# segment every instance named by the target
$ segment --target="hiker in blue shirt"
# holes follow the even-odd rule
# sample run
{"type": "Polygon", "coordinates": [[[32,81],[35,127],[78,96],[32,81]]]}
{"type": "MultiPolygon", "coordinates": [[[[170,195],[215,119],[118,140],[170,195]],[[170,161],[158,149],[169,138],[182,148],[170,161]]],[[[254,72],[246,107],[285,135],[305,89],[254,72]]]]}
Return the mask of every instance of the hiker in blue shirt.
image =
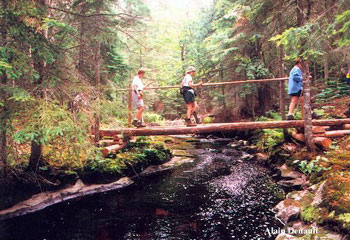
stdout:
{"type": "Polygon", "coordinates": [[[350,89],[350,67],[346,74],[346,81],[350,89]]]}
{"type": "MultiPolygon", "coordinates": [[[[349,90],[350,88],[350,67],[349,70],[347,72],[345,78],[346,76],[346,80],[349,90]]],[[[350,109],[350,105],[349,103],[348,108],[343,114],[348,118],[350,118],[350,111],[349,107],[350,109]]]]}
{"type": "Polygon", "coordinates": [[[301,70],[302,68],[302,59],[298,58],[295,63],[295,65],[291,71],[290,72],[288,84],[288,93],[291,97],[291,101],[289,107],[288,115],[287,116],[287,120],[293,120],[295,119],[293,114],[295,107],[296,107],[299,100],[299,98],[302,103],[303,101],[302,93],[303,89],[303,75],[301,70]]]}

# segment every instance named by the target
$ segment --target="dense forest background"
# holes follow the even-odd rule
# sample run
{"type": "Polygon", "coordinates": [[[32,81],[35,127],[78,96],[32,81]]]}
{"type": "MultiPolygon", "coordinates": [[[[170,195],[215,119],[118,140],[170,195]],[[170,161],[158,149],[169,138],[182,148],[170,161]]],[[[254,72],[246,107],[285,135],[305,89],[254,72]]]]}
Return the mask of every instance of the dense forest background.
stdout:
{"type": "MultiPolygon", "coordinates": [[[[187,67],[192,64],[197,69],[195,81],[216,82],[268,78],[286,76],[298,55],[308,60],[310,72],[313,76],[312,84],[321,89],[331,80],[341,80],[350,65],[350,0],[285,0],[281,1],[263,0],[251,0],[179,1],[180,5],[175,5],[174,1],[150,0],[37,0],[1,0],[0,17],[0,135],[1,173],[6,175],[9,167],[23,165],[35,170],[43,160],[55,166],[81,166],[89,159],[100,158],[100,153],[91,140],[91,132],[101,127],[114,127],[125,126],[127,119],[127,93],[116,89],[127,87],[139,67],[147,68],[145,83],[155,80],[153,86],[176,85],[180,83],[187,67]]],[[[199,89],[200,115],[215,116],[215,121],[222,122],[258,117],[278,108],[279,84],[261,84],[199,89]]],[[[153,90],[146,93],[147,112],[145,120],[151,122],[167,119],[180,119],[185,111],[183,101],[177,90],[153,90]]]]}

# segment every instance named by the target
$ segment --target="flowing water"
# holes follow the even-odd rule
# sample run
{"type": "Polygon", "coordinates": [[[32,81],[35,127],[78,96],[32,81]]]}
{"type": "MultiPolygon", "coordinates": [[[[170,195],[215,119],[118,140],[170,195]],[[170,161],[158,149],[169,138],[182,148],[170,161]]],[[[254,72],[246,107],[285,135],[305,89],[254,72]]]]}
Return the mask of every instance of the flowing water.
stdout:
{"type": "Polygon", "coordinates": [[[165,175],[140,180],[134,185],[126,189],[88,197],[57,205],[36,213],[0,222],[0,240],[7,240],[135,240],[141,239],[178,240],[202,240],[206,239],[215,240],[235,239],[242,240],[275,239],[276,235],[270,235],[269,229],[281,229],[281,223],[275,218],[271,209],[278,201],[276,193],[281,191],[271,179],[269,170],[257,164],[253,161],[242,160],[242,156],[246,153],[238,148],[229,148],[225,141],[207,141],[197,143],[197,150],[193,150],[197,157],[193,162],[184,165],[165,175]]]}

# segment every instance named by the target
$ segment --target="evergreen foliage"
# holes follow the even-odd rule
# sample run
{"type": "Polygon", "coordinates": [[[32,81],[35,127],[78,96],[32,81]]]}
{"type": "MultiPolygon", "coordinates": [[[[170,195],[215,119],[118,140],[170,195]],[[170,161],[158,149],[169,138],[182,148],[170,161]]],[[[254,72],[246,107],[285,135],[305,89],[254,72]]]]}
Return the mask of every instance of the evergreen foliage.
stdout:
{"type": "MultiPolygon", "coordinates": [[[[316,1],[312,0],[292,2],[265,0],[218,0],[200,9],[189,8],[184,13],[177,10],[170,11],[165,4],[152,5],[152,1],[130,0],[105,0],[29,1],[23,0],[11,1],[1,0],[0,5],[0,130],[2,138],[0,145],[2,150],[1,161],[5,167],[9,164],[31,160],[32,166],[38,167],[45,161],[57,164],[80,165],[89,159],[99,158],[96,148],[90,143],[90,128],[100,117],[102,126],[113,127],[125,126],[127,121],[127,94],[116,89],[127,87],[139,67],[147,68],[145,83],[155,79],[157,86],[180,84],[189,65],[197,67],[195,81],[218,82],[276,77],[287,75],[295,58],[301,56],[310,61],[311,72],[323,88],[316,97],[322,101],[346,95],[349,91],[342,78],[350,62],[349,1],[316,1]],[[285,64],[284,72],[279,72],[285,64]]],[[[277,106],[279,88],[278,84],[246,84],[234,87],[202,88],[197,90],[202,115],[215,116],[214,121],[228,121],[259,117],[277,106]]],[[[145,116],[146,121],[160,122],[168,118],[172,119],[181,118],[185,112],[185,104],[177,89],[146,92],[145,101],[148,106],[145,116]],[[156,102],[163,106],[154,113],[150,109],[157,109],[156,102]]],[[[265,141],[261,147],[268,149],[280,141],[280,132],[265,132],[265,141]]]]}

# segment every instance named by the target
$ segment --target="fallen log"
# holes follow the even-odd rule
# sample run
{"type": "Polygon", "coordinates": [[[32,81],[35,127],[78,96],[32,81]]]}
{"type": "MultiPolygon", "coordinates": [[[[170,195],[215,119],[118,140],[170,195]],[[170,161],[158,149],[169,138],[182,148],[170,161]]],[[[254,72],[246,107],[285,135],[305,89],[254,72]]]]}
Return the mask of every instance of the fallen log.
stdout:
{"type": "MultiPolygon", "coordinates": [[[[313,142],[320,147],[325,150],[329,150],[332,144],[332,140],[329,138],[324,137],[320,136],[313,137],[313,142]]],[[[301,142],[305,143],[305,135],[302,133],[293,132],[292,135],[293,138],[298,141],[301,142]]]]}
{"type": "MultiPolygon", "coordinates": [[[[263,129],[270,128],[287,128],[304,127],[304,120],[293,120],[291,121],[279,121],[257,122],[247,122],[225,123],[208,124],[198,125],[194,127],[179,126],[165,127],[157,127],[135,128],[116,129],[112,129],[100,130],[100,136],[112,136],[116,135],[121,134],[129,136],[138,136],[161,135],[168,135],[195,134],[217,132],[221,132],[239,130],[263,129]]],[[[315,126],[326,126],[335,125],[340,126],[346,123],[350,123],[350,118],[345,119],[318,120],[312,120],[312,124],[315,126]]]]}
{"type": "Polygon", "coordinates": [[[101,150],[103,157],[107,157],[111,154],[116,153],[122,149],[126,146],[126,143],[122,143],[124,144],[117,144],[109,146],[106,147],[101,150]]]}
{"type": "Polygon", "coordinates": [[[312,133],[324,133],[326,131],[324,126],[312,126],[312,133]]]}
{"type": "Polygon", "coordinates": [[[113,140],[111,139],[107,139],[105,140],[100,140],[99,142],[99,146],[104,147],[106,147],[111,146],[116,144],[117,143],[113,140]]]}
{"type": "Polygon", "coordinates": [[[350,130],[334,130],[332,131],[326,131],[323,135],[323,136],[328,137],[344,137],[346,135],[350,135],[350,130]]]}
{"type": "Polygon", "coordinates": [[[292,135],[292,137],[296,140],[300,142],[305,142],[305,135],[303,133],[293,132],[292,135]]]}
{"type": "Polygon", "coordinates": [[[343,129],[350,130],[350,124],[343,124],[342,127],[343,129]]]}
{"type": "Polygon", "coordinates": [[[135,182],[129,178],[125,177],[114,182],[106,184],[98,184],[86,185],[80,180],[76,180],[78,181],[74,185],[58,191],[54,192],[45,192],[34,195],[31,198],[17,204],[7,209],[0,210],[0,220],[2,220],[35,212],[46,208],[53,205],[73,199],[84,196],[88,196],[96,193],[100,193],[115,190],[122,189],[131,185],[135,182]]]}
{"type": "Polygon", "coordinates": [[[322,137],[314,137],[313,140],[314,143],[319,146],[326,150],[329,150],[332,144],[332,140],[330,138],[322,137]]]}

